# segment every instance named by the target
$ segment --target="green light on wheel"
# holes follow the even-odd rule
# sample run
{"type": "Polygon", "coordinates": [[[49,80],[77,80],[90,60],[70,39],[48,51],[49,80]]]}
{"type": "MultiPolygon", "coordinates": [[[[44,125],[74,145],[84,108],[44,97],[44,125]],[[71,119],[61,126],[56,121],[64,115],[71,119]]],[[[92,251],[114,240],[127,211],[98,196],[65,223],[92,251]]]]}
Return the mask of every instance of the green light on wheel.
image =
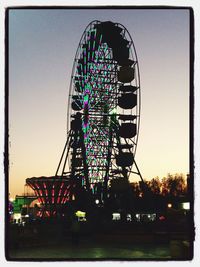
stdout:
{"type": "Polygon", "coordinates": [[[114,115],[117,114],[117,108],[113,108],[109,113],[110,115],[114,115]]]}

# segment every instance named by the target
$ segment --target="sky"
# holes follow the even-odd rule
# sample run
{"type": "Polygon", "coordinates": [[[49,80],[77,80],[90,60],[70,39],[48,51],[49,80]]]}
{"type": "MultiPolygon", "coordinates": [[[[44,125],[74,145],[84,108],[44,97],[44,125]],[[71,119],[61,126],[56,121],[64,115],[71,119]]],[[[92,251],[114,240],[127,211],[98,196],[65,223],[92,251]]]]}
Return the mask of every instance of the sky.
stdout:
{"type": "Polygon", "coordinates": [[[10,164],[9,171],[9,191],[12,196],[23,193],[25,178],[54,175],[66,140],[67,116],[67,104],[71,73],[76,50],[82,34],[88,24],[94,20],[104,21],[109,20],[123,24],[129,30],[135,45],[139,62],[141,85],[141,120],[136,159],[137,164],[144,179],[151,179],[157,176],[161,178],[170,173],[180,173],[187,174],[189,170],[189,25],[189,10],[154,9],[98,10],[37,10],[10,10],[9,15],[9,157],[10,164]]]}

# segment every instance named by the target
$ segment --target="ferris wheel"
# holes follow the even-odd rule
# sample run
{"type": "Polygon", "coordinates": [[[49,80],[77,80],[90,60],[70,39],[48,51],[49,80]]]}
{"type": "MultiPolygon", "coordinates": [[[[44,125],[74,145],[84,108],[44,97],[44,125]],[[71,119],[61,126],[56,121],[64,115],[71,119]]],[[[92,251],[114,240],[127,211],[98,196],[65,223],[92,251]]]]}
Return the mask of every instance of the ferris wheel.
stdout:
{"type": "Polygon", "coordinates": [[[80,40],[73,64],[68,102],[68,137],[56,174],[57,177],[63,163],[61,176],[70,174],[73,179],[78,179],[82,186],[90,190],[95,191],[96,185],[100,185],[105,189],[110,185],[110,181],[128,178],[132,172],[138,174],[142,178],[135,161],[135,156],[138,139],[140,120],[140,81],[138,61],[136,52],[133,41],[127,29],[121,24],[108,21],[104,22],[96,21],[92,21],[86,28],[80,40]],[[67,158],[69,159],[69,172],[66,172],[67,158]],[[131,171],[134,164],[136,167],[136,172],[131,171]]]}
{"type": "Polygon", "coordinates": [[[133,41],[127,29],[121,24],[108,21],[104,22],[97,21],[93,21],[86,28],[80,40],[73,64],[68,102],[68,110],[67,125],[68,129],[66,142],[54,177],[37,177],[27,178],[26,182],[35,192],[39,201],[43,206],[42,215],[56,216],[65,207],[67,202],[73,201],[74,195],[79,196],[84,195],[88,202],[93,203],[91,196],[98,196],[98,201],[102,203],[108,197],[110,190],[117,184],[123,187],[123,181],[127,186],[130,175],[136,174],[143,180],[135,160],[135,156],[137,147],[140,121],[140,105],[141,101],[140,92],[140,79],[138,61],[136,52],[133,41]]]}

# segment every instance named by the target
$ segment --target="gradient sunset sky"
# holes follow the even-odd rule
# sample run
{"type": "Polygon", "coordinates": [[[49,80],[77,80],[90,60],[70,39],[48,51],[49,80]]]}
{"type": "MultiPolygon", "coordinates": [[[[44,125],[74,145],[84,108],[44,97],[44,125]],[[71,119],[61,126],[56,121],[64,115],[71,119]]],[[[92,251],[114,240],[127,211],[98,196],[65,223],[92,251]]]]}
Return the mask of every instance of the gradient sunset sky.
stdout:
{"type": "Polygon", "coordinates": [[[60,9],[48,10],[37,9],[33,10],[9,10],[9,17],[9,155],[10,164],[9,175],[9,182],[11,197],[24,191],[25,178],[54,175],[63,149],[66,138],[67,102],[72,68],[76,50],[82,34],[88,24],[94,20],[104,21],[108,20],[123,24],[129,31],[136,47],[139,62],[141,81],[141,95],[142,99],[140,132],[138,146],[136,154],[136,161],[144,179],[150,179],[157,176],[161,178],[170,173],[180,173],[187,174],[189,170],[189,25],[189,9],[139,9],[113,10],[109,9],[99,10],[78,10],[60,9]]]}

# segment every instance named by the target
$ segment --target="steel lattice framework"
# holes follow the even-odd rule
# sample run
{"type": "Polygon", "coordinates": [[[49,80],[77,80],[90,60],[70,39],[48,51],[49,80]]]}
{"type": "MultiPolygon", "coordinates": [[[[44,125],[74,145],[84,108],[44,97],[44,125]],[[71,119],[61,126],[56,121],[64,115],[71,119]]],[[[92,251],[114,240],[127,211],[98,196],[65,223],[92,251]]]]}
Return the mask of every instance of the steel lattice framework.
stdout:
{"type": "MultiPolygon", "coordinates": [[[[58,178],[63,179],[64,187],[69,188],[77,183],[87,190],[95,194],[99,187],[102,198],[112,182],[123,179],[127,180],[131,173],[137,174],[142,178],[135,161],[135,156],[137,145],[139,131],[140,117],[140,81],[138,61],[136,51],[131,37],[127,29],[121,24],[108,21],[104,22],[97,21],[93,21],[86,28],[80,40],[73,65],[68,102],[68,133],[66,142],[55,176],[55,182],[58,178]],[[131,169],[135,165],[135,172],[131,169]]],[[[45,191],[44,182],[39,186],[27,179],[27,181],[37,193],[39,195],[46,195],[46,203],[50,194],[52,198],[53,182],[49,189],[49,193],[45,191]]],[[[58,204],[64,204],[66,201],[62,203],[57,199],[58,204]]],[[[63,199],[60,195],[59,199],[63,199]]]]}

